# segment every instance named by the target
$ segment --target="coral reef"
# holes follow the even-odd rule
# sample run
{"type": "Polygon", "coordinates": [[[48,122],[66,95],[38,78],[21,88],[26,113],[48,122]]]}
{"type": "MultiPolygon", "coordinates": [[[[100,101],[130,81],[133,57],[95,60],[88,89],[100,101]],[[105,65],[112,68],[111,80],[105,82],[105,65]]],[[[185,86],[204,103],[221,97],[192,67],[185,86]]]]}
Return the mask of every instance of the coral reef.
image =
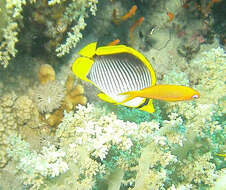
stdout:
{"type": "Polygon", "coordinates": [[[8,69],[0,68],[0,189],[9,190],[56,190],[74,189],[81,190],[172,190],[221,190],[225,188],[226,168],[225,156],[226,144],[226,125],[225,118],[226,106],[225,96],[226,88],[225,83],[226,57],[225,50],[219,47],[219,41],[225,45],[223,32],[224,20],[221,13],[216,14],[217,9],[224,3],[220,0],[216,1],[197,0],[189,1],[168,0],[116,1],[79,0],[68,1],[64,0],[43,0],[39,1],[31,0],[1,0],[0,5],[0,64],[8,69]],[[83,36],[86,36],[82,45],[94,39],[104,46],[115,39],[124,44],[129,44],[140,51],[148,58],[155,69],[159,84],[175,84],[189,86],[199,91],[201,95],[199,99],[195,101],[171,103],[154,101],[155,113],[151,114],[134,109],[127,108],[95,100],[96,89],[75,78],[70,72],[71,64],[78,55],[74,54],[68,57],[56,58],[56,54],[63,56],[73,48],[83,36]],[[86,19],[92,14],[97,16],[86,19]],[[16,59],[11,59],[17,54],[16,59]],[[10,59],[13,64],[9,64],[10,59]]]}
{"type": "MultiPolygon", "coordinates": [[[[202,96],[199,101],[194,102],[190,102],[159,104],[158,109],[164,109],[156,115],[139,122],[130,122],[124,117],[124,121],[117,118],[114,113],[106,112],[107,107],[97,106],[90,104],[86,106],[76,105],[76,112],[64,112],[63,117],[55,132],[55,138],[57,138],[59,143],[51,144],[47,144],[40,149],[40,152],[31,151],[27,142],[18,137],[13,136],[9,137],[8,155],[13,161],[8,164],[16,164],[20,177],[25,185],[30,187],[30,189],[52,189],[58,187],[65,189],[69,187],[75,189],[132,189],[136,190],[153,189],[210,189],[220,184],[220,182],[216,183],[218,177],[223,176],[225,167],[224,159],[215,155],[220,152],[224,152],[225,147],[224,140],[226,139],[224,115],[224,93],[225,89],[219,81],[224,77],[225,62],[226,58],[223,50],[219,48],[200,53],[189,65],[190,69],[195,69],[199,66],[200,70],[204,69],[197,79],[196,88],[199,89],[202,96]],[[36,163],[42,162],[36,168],[36,164],[30,164],[35,160],[36,163]],[[45,158],[45,162],[40,161],[45,158]],[[51,158],[51,162],[47,162],[51,158]],[[16,152],[22,149],[23,151],[16,152]]],[[[73,77],[69,75],[66,85],[66,90],[69,95],[73,92],[74,86],[74,82],[73,77]]],[[[186,74],[189,78],[179,75],[175,80],[184,80],[184,84],[189,84],[189,79],[196,75],[192,72],[186,74]]],[[[164,77],[166,81],[171,77],[170,72],[168,78],[164,77]]],[[[118,112],[118,114],[124,114],[124,112],[118,112]]],[[[126,117],[134,117],[132,114],[126,117]]]]}

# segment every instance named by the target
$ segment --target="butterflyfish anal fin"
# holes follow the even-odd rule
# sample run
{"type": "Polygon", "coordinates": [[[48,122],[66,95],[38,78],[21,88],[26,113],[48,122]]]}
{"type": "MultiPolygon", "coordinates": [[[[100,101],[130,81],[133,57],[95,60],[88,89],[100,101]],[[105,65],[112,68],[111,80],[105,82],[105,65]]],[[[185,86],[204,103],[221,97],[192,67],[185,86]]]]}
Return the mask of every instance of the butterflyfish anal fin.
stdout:
{"type": "Polygon", "coordinates": [[[110,103],[114,103],[112,104],[118,103],[110,97],[103,93],[99,93],[97,96],[102,100],[107,102],[110,103]]]}
{"type": "Polygon", "coordinates": [[[86,46],[79,51],[78,54],[85,57],[90,58],[94,58],[92,57],[96,54],[96,50],[97,42],[92,42],[94,43],[91,43],[86,46]]]}
{"type": "Polygon", "coordinates": [[[152,114],[155,110],[154,107],[154,106],[151,99],[150,99],[147,105],[143,106],[144,107],[139,108],[140,110],[145,111],[152,114]]]}
{"type": "Polygon", "coordinates": [[[72,66],[72,70],[75,75],[79,78],[88,82],[92,82],[86,77],[88,73],[91,68],[91,67],[93,63],[95,61],[86,57],[80,57],[76,59],[72,66]]]}

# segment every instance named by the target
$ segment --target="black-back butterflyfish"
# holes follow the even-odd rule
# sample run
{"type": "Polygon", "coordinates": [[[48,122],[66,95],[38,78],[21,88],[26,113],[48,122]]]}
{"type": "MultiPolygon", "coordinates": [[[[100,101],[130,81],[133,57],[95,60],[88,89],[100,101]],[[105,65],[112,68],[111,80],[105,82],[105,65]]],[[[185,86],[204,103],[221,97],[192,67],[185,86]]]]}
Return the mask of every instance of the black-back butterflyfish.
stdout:
{"type": "Polygon", "coordinates": [[[77,77],[94,85],[102,92],[98,94],[99,98],[107,102],[115,104],[120,104],[124,106],[131,107],[139,108],[141,110],[146,111],[150,113],[154,113],[154,108],[151,99],[144,98],[140,97],[136,97],[126,102],[122,102],[127,96],[121,94],[130,91],[138,91],[145,88],[152,86],[156,84],[156,78],[155,73],[151,65],[144,55],[143,55],[134,49],[133,48],[122,45],[105,46],[97,48],[97,41],[89,44],[79,51],[80,57],[76,59],[72,66],[72,70],[77,77]]]}

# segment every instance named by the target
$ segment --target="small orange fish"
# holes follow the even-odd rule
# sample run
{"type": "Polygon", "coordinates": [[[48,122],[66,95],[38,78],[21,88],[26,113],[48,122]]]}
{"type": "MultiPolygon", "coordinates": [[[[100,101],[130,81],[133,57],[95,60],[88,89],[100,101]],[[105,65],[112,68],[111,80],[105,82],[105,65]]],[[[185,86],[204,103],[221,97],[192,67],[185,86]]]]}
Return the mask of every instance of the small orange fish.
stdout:
{"type": "Polygon", "coordinates": [[[217,3],[221,2],[221,0],[211,0],[212,3],[217,3]]]}
{"type": "Polygon", "coordinates": [[[183,5],[182,3],[182,8],[188,8],[189,6],[189,4],[185,3],[183,5]]]}
{"type": "Polygon", "coordinates": [[[141,17],[133,23],[129,29],[129,36],[130,44],[131,44],[135,43],[133,41],[134,37],[133,39],[133,33],[136,28],[144,21],[144,17],[141,17]]]}
{"type": "Polygon", "coordinates": [[[169,18],[169,22],[171,22],[174,18],[174,14],[171,12],[167,12],[167,14],[169,18]]]}
{"type": "Polygon", "coordinates": [[[129,12],[125,14],[125,15],[121,17],[121,20],[124,21],[128,19],[134,15],[137,9],[137,6],[135,5],[133,6],[132,7],[129,11],[129,12]]]}
{"type": "Polygon", "coordinates": [[[133,23],[129,30],[130,34],[131,33],[135,30],[135,28],[141,24],[144,20],[144,17],[140,17],[138,20],[133,23]]]}
{"type": "Polygon", "coordinates": [[[189,87],[177,85],[154,85],[156,86],[151,86],[147,88],[145,88],[139,91],[131,91],[123,93],[119,94],[121,95],[127,95],[127,97],[120,103],[124,103],[136,97],[141,97],[150,99],[154,99],[168,101],[182,101],[196,99],[200,97],[200,93],[193,89],[189,87]]]}
{"type": "Polygon", "coordinates": [[[120,39],[117,39],[107,44],[107,46],[111,46],[116,45],[120,43],[120,39]]]}

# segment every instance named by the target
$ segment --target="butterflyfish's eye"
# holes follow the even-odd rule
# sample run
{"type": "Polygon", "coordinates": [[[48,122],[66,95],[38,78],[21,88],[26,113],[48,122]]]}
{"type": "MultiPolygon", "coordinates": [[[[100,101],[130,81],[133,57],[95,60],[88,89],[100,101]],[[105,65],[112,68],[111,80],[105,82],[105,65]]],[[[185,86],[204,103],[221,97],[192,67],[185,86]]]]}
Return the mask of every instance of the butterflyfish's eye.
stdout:
{"type": "Polygon", "coordinates": [[[194,95],[193,94],[192,98],[196,99],[200,97],[198,95],[194,95]]]}

